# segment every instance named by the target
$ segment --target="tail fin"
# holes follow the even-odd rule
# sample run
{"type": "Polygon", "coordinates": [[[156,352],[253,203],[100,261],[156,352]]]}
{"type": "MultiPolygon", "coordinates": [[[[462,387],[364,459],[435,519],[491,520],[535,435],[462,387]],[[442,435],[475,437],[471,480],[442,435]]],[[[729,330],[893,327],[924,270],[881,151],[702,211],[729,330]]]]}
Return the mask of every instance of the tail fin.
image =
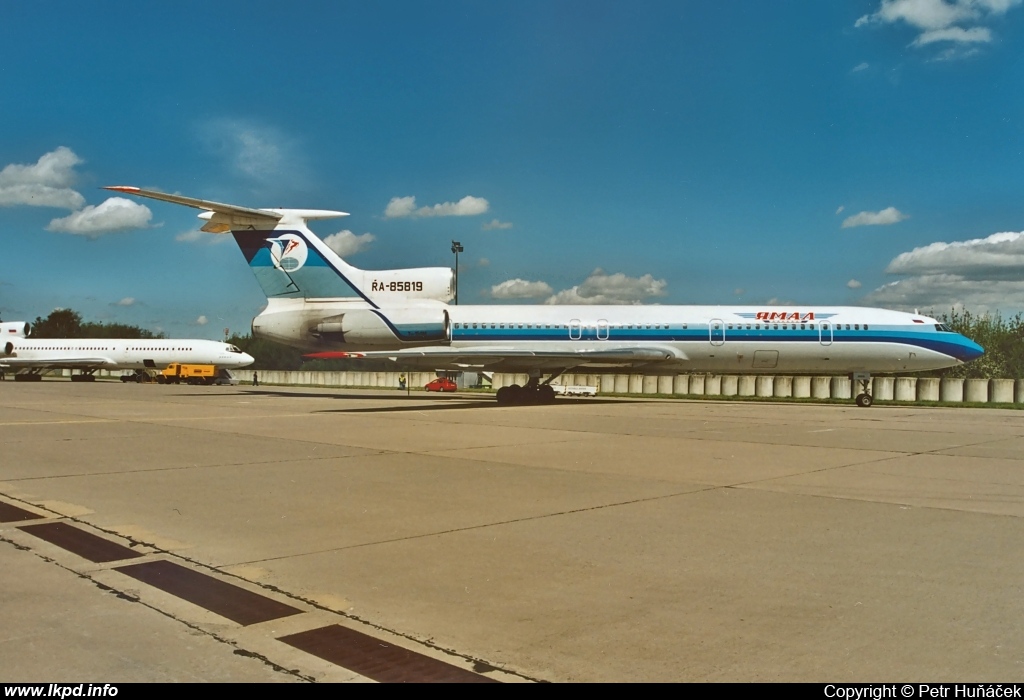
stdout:
{"type": "Polygon", "coordinates": [[[198,216],[206,221],[201,230],[213,233],[232,233],[246,260],[268,298],[361,298],[374,306],[386,300],[425,299],[447,302],[451,299],[454,288],[452,271],[448,268],[422,268],[399,270],[365,271],[348,264],[307,227],[306,221],[347,216],[346,212],[302,209],[255,209],[124,186],[113,186],[106,189],[183,205],[205,210],[198,216]]]}

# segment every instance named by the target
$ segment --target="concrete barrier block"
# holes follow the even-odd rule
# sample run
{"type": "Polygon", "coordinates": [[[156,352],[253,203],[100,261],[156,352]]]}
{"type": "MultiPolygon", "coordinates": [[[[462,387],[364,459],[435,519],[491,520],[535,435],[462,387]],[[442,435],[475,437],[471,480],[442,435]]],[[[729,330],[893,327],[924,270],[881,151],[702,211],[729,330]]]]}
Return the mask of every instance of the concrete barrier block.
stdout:
{"type": "Polygon", "coordinates": [[[679,395],[685,395],[689,394],[690,379],[690,375],[684,374],[678,374],[673,379],[673,393],[679,395]]]}
{"type": "Polygon", "coordinates": [[[992,379],[990,383],[990,402],[995,403],[1012,403],[1014,398],[1014,379],[992,379]]]}
{"type": "Polygon", "coordinates": [[[689,390],[689,395],[704,395],[705,391],[705,387],[706,375],[702,374],[697,374],[695,375],[690,375],[689,390]]]}
{"type": "Polygon", "coordinates": [[[737,395],[742,396],[756,396],[756,377],[752,375],[742,375],[738,377],[737,386],[737,395]]]}
{"type": "Polygon", "coordinates": [[[894,398],[894,377],[884,376],[872,377],[872,396],[875,401],[892,401],[894,398]]]}
{"type": "Polygon", "coordinates": [[[831,398],[831,377],[825,376],[816,376],[811,378],[811,394],[812,398],[821,399],[826,399],[831,398]]]}
{"type": "Polygon", "coordinates": [[[672,394],[673,388],[673,376],[659,376],[657,379],[657,394],[666,395],[672,394]]]}
{"type": "Polygon", "coordinates": [[[623,374],[616,374],[614,377],[614,393],[624,394],[629,392],[629,375],[623,374]]]}
{"type": "Polygon", "coordinates": [[[615,379],[616,375],[612,374],[602,374],[598,384],[598,390],[606,394],[612,394],[615,390],[615,379]]]}
{"type": "Polygon", "coordinates": [[[836,399],[848,399],[853,398],[852,393],[852,382],[849,377],[837,376],[831,377],[831,398],[836,399]]]}
{"type": "Polygon", "coordinates": [[[976,402],[987,403],[989,400],[989,379],[966,379],[964,383],[964,402],[976,402]]]}
{"type": "Polygon", "coordinates": [[[1018,379],[1015,383],[1014,402],[1017,403],[1024,403],[1024,379],[1018,379]]]}
{"type": "Polygon", "coordinates": [[[755,386],[755,395],[759,397],[770,397],[774,395],[774,383],[775,377],[771,375],[760,375],[756,377],[755,386]]]}
{"type": "Polygon", "coordinates": [[[811,394],[811,376],[798,376],[793,377],[792,394],[793,398],[810,398],[811,394]]]}
{"type": "Polygon", "coordinates": [[[724,375],[721,379],[721,394],[724,396],[734,396],[738,395],[738,389],[739,377],[736,375],[724,375]]]}
{"type": "Polygon", "coordinates": [[[641,393],[646,394],[656,394],[658,387],[657,376],[644,376],[642,382],[642,388],[641,393]]]}
{"type": "Polygon", "coordinates": [[[704,394],[708,396],[721,396],[722,375],[707,375],[705,378],[704,394]]]}
{"type": "Polygon", "coordinates": [[[638,374],[630,374],[628,377],[628,392],[632,394],[643,394],[643,376],[638,374]]]}
{"type": "Polygon", "coordinates": [[[776,376],[774,379],[772,396],[783,398],[788,398],[793,396],[793,376],[776,376]]]}
{"type": "Polygon", "coordinates": [[[917,395],[916,397],[918,401],[939,401],[940,393],[940,379],[933,377],[917,377],[916,391],[917,395]]]}
{"type": "Polygon", "coordinates": [[[917,400],[917,388],[918,378],[914,377],[897,377],[895,381],[894,394],[894,400],[901,401],[913,401],[917,400]]]}
{"type": "Polygon", "coordinates": [[[947,378],[941,378],[940,387],[940,400],[946,402],[962,402],[964,399],[964,380],[961,378],[947,378]]]}

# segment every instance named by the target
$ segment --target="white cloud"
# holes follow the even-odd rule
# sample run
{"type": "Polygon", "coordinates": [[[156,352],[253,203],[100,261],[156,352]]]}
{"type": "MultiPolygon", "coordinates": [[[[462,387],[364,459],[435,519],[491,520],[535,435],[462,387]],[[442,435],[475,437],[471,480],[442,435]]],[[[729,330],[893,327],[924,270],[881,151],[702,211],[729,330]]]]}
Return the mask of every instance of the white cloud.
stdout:
{"type": "Polygon", "coordinates": [[[745,292],[746,291],[742,288],[735,288],[733,292],[735,296],[742,296],[745,292]]]}
{"type": "Polygon", "coordinates": [[[53,207],[74,210],[84,205],[85,201],[82,195],[70,187],[75,181],[74,166],[83,162],[71,149],[61,146],[51,152],[45,154],[33,165],[9,164],[0,171],[0,206],[24,205],[53,207]]]}
{"type": "Polygon", "coordinates": [[[900,308],[945,309],[965,307],[977,312],[1024,310],[1024,232],[1002,232],[984,238],[950,242],[936,242],[901,254],[892,260],[886,269],[886,273],[902,275],[906,278],[885,285],[871,292],[865,299],[869,303],[900,308]]]}
{"type": "Polygon", "coordinates": [[[559,292],[546,299],[544,304],[638,304],[647,298],[665,296],[668,283],[664,280],[656,280],[650,273],[637,278],[629,277],[622,273],[609,274],[598,268],[581,284],[559,292]]]}
{"type": "Polygon", "coordinates": [[[204,326],[208,324],[209,322],[208,318],[204,315],[201,315],[193,322],[197,325],[204,326]]]}
{"type": "Polygon", "coordinates": [[[1004,232],[994,234],[982,239],[974,239],[949,243],[937,242],[900,254],[889,263],[886,272],[891,274],[914,275],[954,274],[967,279],[984,280],[1024,280],[1024,232],[1004,232]]]}
{"type": "Polygon", "coordinates": [[[106,233],[134,229],[147,228],[152,215],[147,206],[119,197],[112,197],[97,206],[89,206],[66,217],[55,219],[47,226],[47,230],[82,235],[95,238],[106,233]]]}
{"type": "Polygon", "coordinates": [[[844,205],[840,205],[837,209],[835,213],[837,215],[844,211],[845,207],[844,205]]]}
{"type": "Polygon", "coordinates": [[[513,228],[513,224],[510,222],[503,222],[497,219],[494,219],[490,222],[483,224],[482,229],[486,231],[493,230],[504,230],[513,228]]]}
{"type": "Polygon", "coordinates": [[[467,196],[456,202],[448,202],[416,208],[415,196],[395,197],[390,200],[385,210],[385,218],[460,216],[471,216],[485,213],[489,208],[489,203],[486,199],[471,196],[467,196]]]}
{"type": "Polygon", "coordinates": [[[201,127],[201,136],[207,147],[218,156],[224,159],[235,172],[256,181],[269,182],[278,180],[287,173],[294,180],[296,173],[303,170],[295,141],[279,129],[243,119],[221,118],[205,122],[201,127]]]}
{"type": "Polygon", "coordinates": [[[851,289],[857,289],[861,287],[862,283],[855,279],[850,279],[846,284],[847,287],[851,289]]]}
{"type": "Polygon", "coordinates": [[[877,212],[864,211],[847,218],[842,223],[842,228],[848,228],[869,225],[890,225],[909,218],[909,216],[901,212],[894,207],[889,207],[877,212]]]}
{"type": "Polygon", "coordinates": [[[927,31],[918,36],[911,45],[916,46],[922,46],[941,41],[950,41],[958,43],[986,43],[992,41],[992,36],[989,29],[981,27],[974,27],[967,30],[956,26],[942,29],[927,31]]]}
{"type": "Polygon", "coordinates": [[[867,62],[862,62],[856,66],[851,70],[851,74],[852,73],[860,72],[866,70],[870,67],[867,62]]]}
{"type": "Polygon", "coordinates": [[[479,259],[477,265],[480,267],[486,267],[490,265],[490,261],[489,259],[484,257],[479,259]]]}
{"type": "Polygon", "coordinates": [[[136,304],[136,299],[132,297],[125,297],[114,304],[120,306],[132,306],[136,304]]]}
{"type": "Polygon", "coordinates": [[[375,236],[369,233],[365,233],[361,235],[355,235],[349,230],[343,230],[339,232],[328,236],[323,239],[324,243],[338,254],[342,258],[353,255],[364,250],[375,240],[375,236]]]}
{"type": "Polygon", "coordinates": [[[390,200],[385,210],[384,214],[385,218],[398,218],[412,216],[415,210],[415,197],[411,196],[405,197],[395,197],[390,200]]]}
{"type": "Polygon", "coordinates": [[[189,243],[212,244],[222,243],[232,239],[232,236],[225,234],[219,234],[204,232],[198,229],[194,229],[180,233],[175,236],[176,241],[189,243]]]}
{"type": "MultiPolygon", "coordinates": [[[[910,45],[919,48],[937,42],[974,43],[986,43],[992,41],[991,31],[987,27],[979,26],[980,22],[990,21],[1004,14],[1024,0],[882,0],[878,10],[874,14],[864,15],[856,21],[855,27],[904,23],[921,33],[910,45]]],[[[951,52],[947,50],[940,55],[939,61],[969,55],[974,52],[951,52]]]]}
{"type": "Polygon", "coordinates": [[[550,285],[542,281],[531,282],[517,278],[508,280],[491,287],[490,296],[496,299],[523,299],[538,298],[553,294],[553,290],[550,285]]]}

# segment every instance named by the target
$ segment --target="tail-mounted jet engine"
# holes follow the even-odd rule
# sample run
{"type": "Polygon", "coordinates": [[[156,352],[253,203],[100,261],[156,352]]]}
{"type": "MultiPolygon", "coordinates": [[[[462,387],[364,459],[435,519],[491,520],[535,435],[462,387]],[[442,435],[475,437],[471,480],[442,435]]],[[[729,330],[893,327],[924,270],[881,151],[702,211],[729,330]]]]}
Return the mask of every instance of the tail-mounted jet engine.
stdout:
{"type": "Polygon", "coordinates": [[[447,309],[417,308],[381,311],[365,309],[353,310],[322,319],[309,329],[312,336],[332,342],[356,345],[388,346],[397,347],[406,344],[447,344],[450,339],[450,323],[447,309]]]}

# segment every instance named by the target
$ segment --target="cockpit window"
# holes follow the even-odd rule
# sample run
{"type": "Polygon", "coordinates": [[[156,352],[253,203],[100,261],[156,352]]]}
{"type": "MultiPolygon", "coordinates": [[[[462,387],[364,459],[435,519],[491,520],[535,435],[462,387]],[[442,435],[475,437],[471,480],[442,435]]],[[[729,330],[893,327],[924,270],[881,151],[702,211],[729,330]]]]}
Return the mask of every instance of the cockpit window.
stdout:
{"type": "Polygon", "coordinates": [[[239,353],[239,355],[242,351],[237,347],[233,345],[228,345],[227,347],[227,351],[233,353],[239,353]]]}
{"type": "Polygon", "coordinates": [[[950,328],[945,324],[939,323],[941,324],[935,324],[936,331],[943,332],[953,332],[951,328],[950,328]]]}

